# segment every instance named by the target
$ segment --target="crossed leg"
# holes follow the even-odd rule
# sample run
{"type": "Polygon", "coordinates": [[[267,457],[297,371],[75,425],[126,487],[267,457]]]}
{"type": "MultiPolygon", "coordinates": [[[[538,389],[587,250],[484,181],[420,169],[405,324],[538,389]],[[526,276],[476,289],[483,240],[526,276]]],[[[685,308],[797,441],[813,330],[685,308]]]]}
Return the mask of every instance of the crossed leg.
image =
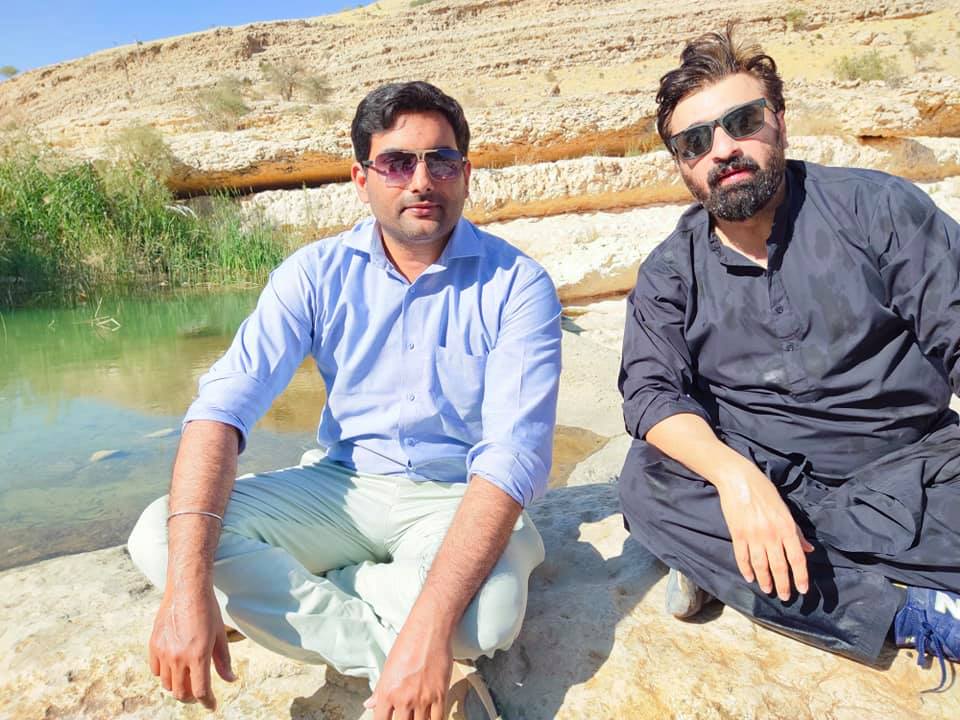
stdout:
{"type": "MultiPolygon", "coordinates": [[[[238,479],[230,500],[214,562],[214,587],[225,621],[265,648],[307,663],[328,663],[344,675],[366,677],[374,686],[394,641],[419,592],[467,485],[426,482],[356,473],[329,461],[322,461],[238,479]]],[[[522,515],[505,551],[463,616],[454,641],[454,657],[471,659],[509,646],[519,631],[525,609],[529,574],[543,559],[543,544],[530,519],[522,515]]],[[[159,589],[165,585],[167,557],[166,536],[167,497],[162,497],[147,507],[130,537],[129,550],[135,563],[159,589]]]]}

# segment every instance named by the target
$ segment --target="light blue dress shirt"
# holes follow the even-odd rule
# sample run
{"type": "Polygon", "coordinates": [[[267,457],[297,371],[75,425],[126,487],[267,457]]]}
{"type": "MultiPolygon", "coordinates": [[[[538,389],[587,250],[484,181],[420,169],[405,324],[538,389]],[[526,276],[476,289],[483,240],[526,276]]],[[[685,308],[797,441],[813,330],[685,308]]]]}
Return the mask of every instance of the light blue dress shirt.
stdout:
{"type": "Polygon", "coordinates": [[[524,506],[545,491],[551,462],[561,356],[560,305],[551,279],[538,264],[501,239],[461,218],[439,259],[410,284],[385,256],[378,225],[370,218],[338,236],[315,242],[295,252],[272,273],[254,311],[240,327],[227,353],[200,379],[199,394],[183,420],[210,419],[229,424],[240,430],[242,451],[248,435],[309,353],[314,357],[328,391],[320,422],[317,439],[329,458],[361,472],[459,483],[476,474],[495,484],[524,506]]]}

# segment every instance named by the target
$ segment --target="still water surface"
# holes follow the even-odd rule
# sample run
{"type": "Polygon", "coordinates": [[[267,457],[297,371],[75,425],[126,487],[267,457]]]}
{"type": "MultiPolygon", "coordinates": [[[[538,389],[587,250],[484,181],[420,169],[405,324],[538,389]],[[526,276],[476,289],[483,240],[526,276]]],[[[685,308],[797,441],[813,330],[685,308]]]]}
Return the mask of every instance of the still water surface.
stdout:
{"type": "MultiPolygon", "coordinates": [[[[0,569],[55,555],[123,543],[138,514],[150,500],[165,492],[179,435],[180,419],[195,393],[197,380],[227,347],[238,325],[256,303],[257,291],[169,296],[159,299],[105,299],[97,312],[95,305],[65,310],[33,309],[4,312],[0,326],[0,569]]],[[[314,366],[305,362],[282,397],[258,425],[240,462],[241,472],[261,471],[295,463],[304,450],[315,446],[314,434],[324,400],[323,383],[314,366]]]]}
{"type": "MultiPolygon", "coordinates": [[[[117,299],[74,309],[8,311],[0,315],[0,570],[66,553],[90,550],[124,542],[138,515],[148,502],[165,492],[178,440],[181,417],[195,394],[198,379],[229,345],[237,326],[256,304],[257,291],[239,291],[210,294],[181,294],[149,299],[117,299]]],[[[240,462],[240,473],[262,471],[294,464],[305,450],[316,446],[315,433],[325,397],[323,383],[312,361],[308,359],[253,433],[240,462]]],[[[600,447],[604,439],[582,429],[558,428],[551,485],[560,485],[576,463],[600,447]]]]}

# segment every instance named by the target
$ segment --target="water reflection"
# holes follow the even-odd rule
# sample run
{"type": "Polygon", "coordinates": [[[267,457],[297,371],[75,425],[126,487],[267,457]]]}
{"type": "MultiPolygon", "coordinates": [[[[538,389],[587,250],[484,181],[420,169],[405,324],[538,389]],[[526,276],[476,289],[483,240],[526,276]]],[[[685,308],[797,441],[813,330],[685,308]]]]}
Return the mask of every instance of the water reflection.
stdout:
{"type": "MultiPolygon", "coordinates": [[[[0,315],[0,570],[65,553],[88,550],[123,543],[141,509],[167,488],[182,415],[196,393],[197,379],[226,348],[239,324],[256,303],[257,291],[170,295],[151,299],[120,298],[77,309],[22,309],[0,315]]],[[[240,472],[256,472],[294,464],[305,450],[315,446],[315,434],[325,397],[323,381],[309,358],[254,431],[240,462],[240,472]]],[[[579,429],[558,428],[552,486],[562,485],[576,463],[600,447],[604,439],[579,429]]]]}
{"type": "MultiPolygon", "coordinates": [[[[237,327],[256,303],[257,292],[242,292],[182,295],[155,299],[121,299],[100,303],[99,308],[85,307],[69,310],[24,310],[6,314],[0,350],[0,396],[28,398],[32,404],[43,404],[53,414],[62,400],[79,396],[93,397],[151,414],[181,415],[195,394],[197,379],[225,349],[237,327]],[[120,326],[98,324],[94,320],[114,319],[120,326]]],[[[277,430],[308,430],[316,424],[323,402],[323,384],[311,361],[301,367],[292,384],[298,399],[311,394],[313,402],[290,407],[287,403],[288,393],[262,421],[262,427],[277,430]]],[[[5,430],[11,414],[0,407],[0,430],[5,430]]]]}

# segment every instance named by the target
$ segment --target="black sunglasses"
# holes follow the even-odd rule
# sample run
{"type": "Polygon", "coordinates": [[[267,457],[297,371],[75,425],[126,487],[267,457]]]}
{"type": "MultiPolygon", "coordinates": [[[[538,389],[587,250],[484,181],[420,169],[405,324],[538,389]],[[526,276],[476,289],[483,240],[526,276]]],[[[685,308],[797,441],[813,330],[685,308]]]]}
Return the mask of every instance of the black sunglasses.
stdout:
{"type": "Polygon", "coordinates": [[[675,155],[686,160],[691,160],[706,154],[712,148],[714,137],[714,128],[719,124],[730,137],[740,140],[755,134],[764,126],[764,108],[768,107],[766,99],[761,98],[732,108],[713,121],[693,125],[669,138],[668,146],[675,155]]]}
{"type": "Polygon", "coordinates": [[[393,150],[378,154],[374,159],[361,162],[362,166],[373,170],[383,176],[386,185],[395,187],[408,185],[415,172],[419,162],[423,161],[431,178],[438,182],[451,181],[460,175],[467,159],[457,150],[450,148],[435,148],[422,150],[393,150]]]}

